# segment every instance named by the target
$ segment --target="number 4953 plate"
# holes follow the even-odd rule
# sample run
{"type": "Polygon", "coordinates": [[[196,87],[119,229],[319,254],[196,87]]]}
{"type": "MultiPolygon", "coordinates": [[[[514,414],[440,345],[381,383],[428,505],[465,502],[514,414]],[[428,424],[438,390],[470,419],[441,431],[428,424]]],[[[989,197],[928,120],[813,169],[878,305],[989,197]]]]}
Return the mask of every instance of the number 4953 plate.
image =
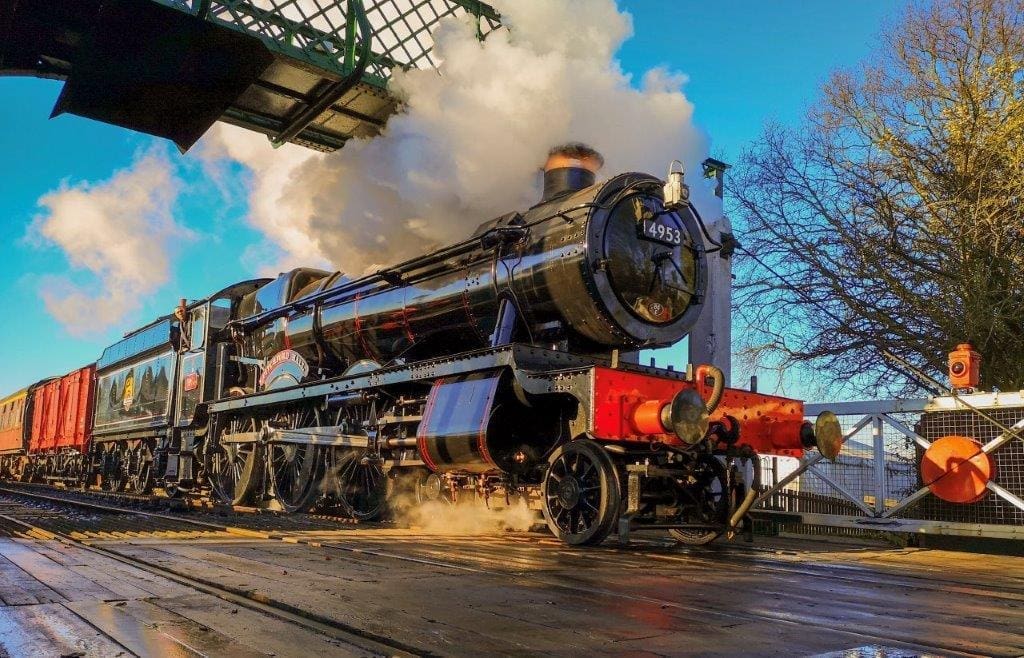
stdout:
{"type": "Polygon", "coordinates": [[[664,224],[657,220],[644,219],[641,223],[641,237],[646,239],[673,246],[681,245],[682,241],[682,232],[680,228],[664,224]]]}

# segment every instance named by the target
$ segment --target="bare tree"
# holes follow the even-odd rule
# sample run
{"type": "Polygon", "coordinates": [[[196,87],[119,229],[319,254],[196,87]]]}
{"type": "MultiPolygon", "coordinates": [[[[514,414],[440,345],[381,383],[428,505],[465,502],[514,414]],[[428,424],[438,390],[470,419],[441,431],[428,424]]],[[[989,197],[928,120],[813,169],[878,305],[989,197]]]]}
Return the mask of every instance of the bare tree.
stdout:
{"type": "Polygon", "coordinates": [[[794,129],[769,124],[760,140],[743,155],[732,190],[743,250],[738,260],[738,289],[734,299],[744,341],[740,352],[769,364],[829,372],[837,383],[859,393],[908,393],[919,387],[917,369],[942,380],[947,350],[967,340],[983,351],[982,385],[1011,389],[1024,388],[1024,5],[1024,0],[941,0],[928,4],[912,4],[884,35],[874,57],[857,70],[834,72],[802,124],[794,129]],[[907,363],[881,356],[887,349],[907,363]]]}

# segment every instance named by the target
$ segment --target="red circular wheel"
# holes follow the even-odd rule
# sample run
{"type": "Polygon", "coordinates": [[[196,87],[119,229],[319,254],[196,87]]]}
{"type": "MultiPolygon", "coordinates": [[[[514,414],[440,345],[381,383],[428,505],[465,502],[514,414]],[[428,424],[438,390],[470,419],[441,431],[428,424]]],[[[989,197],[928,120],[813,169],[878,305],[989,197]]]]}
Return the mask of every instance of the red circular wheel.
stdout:
{"type": "Polygon", "coordinates": [[[982,451],[982,444],[972,438],[960,436],[946,436],[938,439],[926,450],[921,463],[922,480],[935,496],[943,500],[955,503],[972,503],[981,500],[987,492],[986,484],[995,477],[996,466],[992,457],[982,451]]]}

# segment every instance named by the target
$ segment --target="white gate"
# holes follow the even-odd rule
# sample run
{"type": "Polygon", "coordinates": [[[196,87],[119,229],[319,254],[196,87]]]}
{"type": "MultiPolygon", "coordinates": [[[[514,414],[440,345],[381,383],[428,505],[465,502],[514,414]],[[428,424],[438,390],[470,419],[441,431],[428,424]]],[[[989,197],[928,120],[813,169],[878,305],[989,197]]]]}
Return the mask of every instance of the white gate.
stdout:
{"type": "Polygon", "coordinates": [[[844,451],[831,463],[815,451],[808,452],[802,459],[762,457],[762,482],[768,486],[754,504],[755,516],[785,522],[866,530],[970,536],[1024,540],[1024,438],[1024,395],[1015,392],[964,395],[960,398],[998,421],[996,426],[951,397],[907,400],[887,400],[806,405],[807,416],[812,419],[824,409],[838,414],[844,431],[844,451]],[[989,495],[978,503],[959,505],[937,500],[921,482],[918,470],[920,456],[932,442],[913,429],[921,418],[931,418],[926,434],[963,433],[965,424],[973,437],[982,442],[984,451],[997,459],[997,476],[988,483],[989,495]]]}

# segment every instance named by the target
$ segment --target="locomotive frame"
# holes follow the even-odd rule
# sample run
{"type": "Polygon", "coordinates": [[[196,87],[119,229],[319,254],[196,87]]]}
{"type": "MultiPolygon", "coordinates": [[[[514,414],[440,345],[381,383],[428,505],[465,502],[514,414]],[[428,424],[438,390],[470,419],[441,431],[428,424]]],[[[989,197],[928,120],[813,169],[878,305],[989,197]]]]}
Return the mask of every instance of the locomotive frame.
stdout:
{"type": "Polygon", "coordinates": [[[666,529],[680,542],[699,544],[741,529],[760,471],[753,467],[758,451],[798,455],[815,440],[804,421],[802,402],[727,388],[721,391],[716,420],[709,427],[716,438],[697,450],[688,450],[663,427],[657,437],[644,436],[635,428],[615,436],[607,419],[625,415],[607,413],[610,405],[622,410],[623,400],[630,400],[634,417],[646,399],[636,395],[636,378],[660,387],[663,398],[691,389],[713,398],[715,385],[695,380],[696,374],[649,367],[596,356],[583,356],[522,344],[512,344],[461,354],[212,402],[208,408],[215,427],[227,427],[231,417],[262,415],[266,422],[239,432],[213,430],[206,452],[212,484],[223,500],[238,504],[261,496],[288,500],[284,509],[310,503],[305,493],[323,493],[313,488],[343,453],[360,465],[329,487],[351,516],[368,521],[382,514],[381,500],[406,494],[454,503],[463,494],[500,506],[517,496],[545,515],[555,534],[572,545],[596,543],[615,530],[624,541],[633,528],[666,529]],[[579,532],[558,532],[544,486],[550,471],[514,476],[484,476],[452,469],[436,478],[437,466],[424,460],[423,427],[414,439],[410,436],[423,422],[430,390],[442,381],[465,375],[508,372],[520,395],[535,399],[561,397],[568,412],[565,435],[550,447],[542,462],[554,465],[569,450],[596,464],[604,479],[599,496],[604,513],[579,532]],[[267,459],[265,471],[258,464],[259,455],[283,446],[305,446],[315,462],[301,469],[309,478],[296,498],[281,495],[267,459]],[[359,405],[369,409],[383,393],[396,402],[392,408],[382,404],[373,412],[363,414],[362,422],[302,427],[273,427],[274,410],[287,410],[297,405],[319,409],[325,418],[331,409],[359,405]],[[710,492],[715,500],[696,500],[686,509],[670,480],[692,476],[696,473],[718,489],[710,492]],[[227,465],[213,465],[222,449],[235,450],[247,445],[242,462],[231,464],[238,480],[216,481],[227,465]],[[740,444],[737,416],[741,416],[751,435],[740,444]],[[376,479],[358,475],[358,469],[376,470],[376,479]],[[401,395],[416,388],[421,395],[401,395]]]}

